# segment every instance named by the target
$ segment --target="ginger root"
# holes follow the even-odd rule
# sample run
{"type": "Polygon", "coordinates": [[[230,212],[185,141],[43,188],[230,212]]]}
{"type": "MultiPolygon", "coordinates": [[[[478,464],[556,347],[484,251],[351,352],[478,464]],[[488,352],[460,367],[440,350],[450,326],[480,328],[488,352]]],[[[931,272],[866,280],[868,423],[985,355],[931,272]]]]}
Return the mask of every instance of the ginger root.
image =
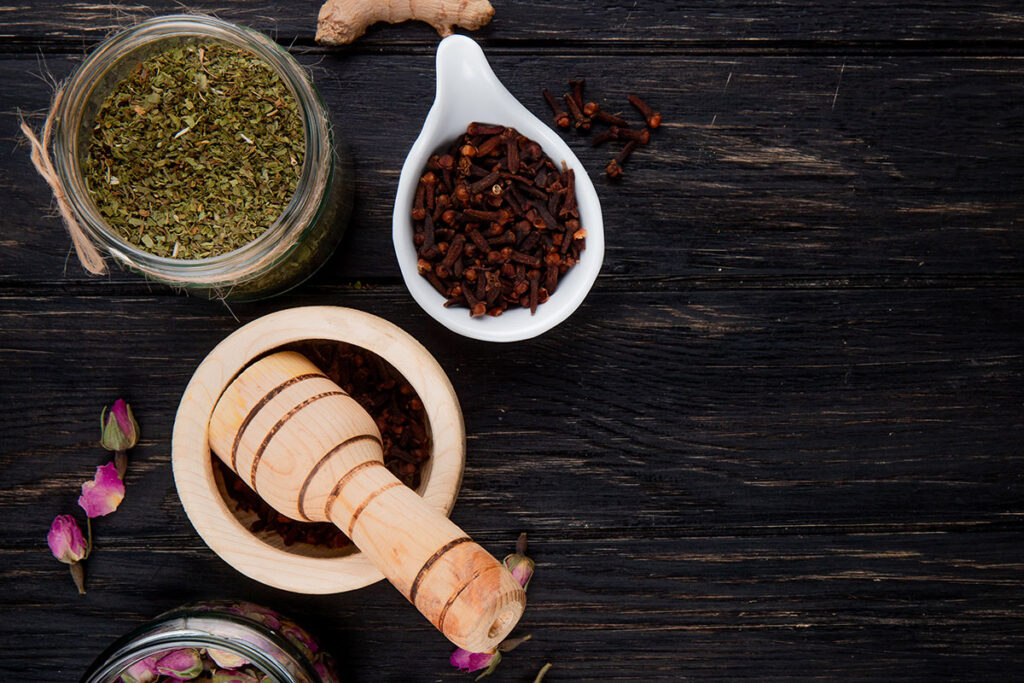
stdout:
{"type": "Polygon", "coordinates": [[[442,37],[453,34],[453,26],[457,25],[469,30],[475,30],[487,24],[494,14],[494,9],[488,0],[327,0],[319,12],[316,39],[318,43],[329,45],[340,45],[349,43],[362,36],[370,25],[379,22],[398,23],[410,20],[424,21],[434,27],[442,37]]]}

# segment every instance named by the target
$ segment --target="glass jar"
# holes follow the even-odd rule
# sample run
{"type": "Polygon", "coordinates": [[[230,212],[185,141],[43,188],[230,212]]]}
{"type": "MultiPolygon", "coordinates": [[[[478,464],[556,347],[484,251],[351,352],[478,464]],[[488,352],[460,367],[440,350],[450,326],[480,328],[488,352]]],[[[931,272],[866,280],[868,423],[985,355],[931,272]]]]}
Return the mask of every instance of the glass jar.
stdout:
{"type": "Polygon", "coordinates": [[[147,20],[108,39],[87,57],[66,83],[54,110],[53,161],[75,217],[94,243],[124,265],[155,280],[213,298],[247,300],[263,298],[286,291],[310,277],[329,256],[340,241],[351,208],[352,194],[351,163],[346,152],[335,143],[327,109],[305,70],[291,55],[263,34],[211,17],[192,15],[174,15],[147,20]],[[96,117],[107,96],[144,60],[173,46],[198,42],[219,41],[247,50],[271,67],[293,93],[305,128],[305,153],[298,183],[292,198],[276,221],[254,240],[233,251],[213,257],[189,260],[156,256],[125,241],[109,225],[98,210],[82,176],[80,160],[85,156],[96,117]]]}
{"type": "Polygon", "coordinates": [[[260,670],[261,680],[270,683],[339,683],[333,658],[319,647],[307,632],[290,620],[269,609],[245,602],[209,602],[190,604],[166,613],[143,625],[118,640],[100,655],[81,679],[81,683],[118,683],[130,668],[149,658],[157,657],[186,648],[216,649],[218,659],[225,661],[232,657],[239,658],[260,670]]]}

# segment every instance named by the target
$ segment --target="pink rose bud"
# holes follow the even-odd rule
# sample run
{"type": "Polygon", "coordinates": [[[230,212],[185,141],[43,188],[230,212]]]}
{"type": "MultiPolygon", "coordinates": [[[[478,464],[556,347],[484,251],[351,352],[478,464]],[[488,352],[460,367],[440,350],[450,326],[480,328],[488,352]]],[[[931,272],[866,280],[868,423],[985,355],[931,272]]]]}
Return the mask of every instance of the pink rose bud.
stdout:
{"type": "Polygon", "coordinates": [[[139,437],[139,428],[129,404],[122,399],[118,399],[109,410],[105,406],[101,415],[101,445],[109,451],[121,451],[135,447],[139,437]]]}
{"type": "Polygon", "coordinates": [[[233,671],[217,671],[212,673],[211,683],[260,683],[260,679],[246,673],[233,671]]]}
{"type": "Polygon", "coordinates": [[[81,530],[75,518],[69,515],[58,515],[53,521],[51,528],[47,536],[48,544],[55,558],[62,562],[69,564],[77,563],[88,556],[88,547],[81,530]]]}
{"type": "Polygon", "coordinates": [[[525,590],[534,572],[535,566],[534,561],[525,555],[526,547],[526,532],[522,533],[517,541],[516,552],[505,557],[503,561],[504,565],[519,582],[525,590]]]}
{"type": "Polygon", "coordinates": [[[121,675],[121,679],[122,683],[155,683],[159,676],[156,670],[156,663],[159,658],[158,656],[150,656],[128,667],[121,675]]]}
{"type": "Polygon", "coordinates": [[[272,610],[250,603],[243,602],[236,606],[229,608],[230,612],[256,621],[274,630],[280,629],[281,625],[278,614],[272,610]]]}
{"type": "Polygon", "coordinates": [[[464,672],[474,672],[482,669],[486,670],[477,678],[481,678],[493,672],[497,666],[501,659],[501,653],[496,651],[489,653],[473,653],[458,647],[452,654],[450,658],[451,665],[464,672]]]}
{"type": "Polygon", "coordinates": [[[116,510],[124,497],[125,489],[121,478],[118,474],[115,464],[112,462],[97,468],[94,480],[83,483],[82,488],[82,494],[77,501],[90,518],[104,516],[116,510]]]}
{"type": "Polygon", "coordinates": [[[181,680],[191,680],[198,677],[203,671],[203,663],[199,651],[193,648],[185,648],[172,651],[162,657],[156,662],[155,667],[157,674],[171,676],[181,680]]]}
{"type": "Polygon", "coordinates": [[[139,428],[129,405],[122,399],[118,399],[108,411],[105,407],[101,415],[101,446],[115,452],[115,462],[118,473],[123,479],[127,466],[127,458],[126,451],[135,446],[139,437],[139,428]]]}
{"type": "Polygon", "coordinates": [[[217,649],[209,648],[207,652],[211,659],[222,669],[236,669],[249,663],[248,660],[232,652],[217,649]]]}
{"type": "Polygon", "coordinates": [[[280,625],[279,631],[288,639],[298,646],[308,657],[312,657],[319,649],[317,643],[300,626],[288,621],[283,621],[280,625]]]}
{"type": "Polygon", "coordinates": [[[47,537],[48,544],[55,558],[69,565],[69,569],[79,594],[85,594],[84,581],[84,571],[80,562],[88,556],[90,551],[90,543],[86,541],[76,520],[71,515],[59,515],[54,519],[47,537]]]}

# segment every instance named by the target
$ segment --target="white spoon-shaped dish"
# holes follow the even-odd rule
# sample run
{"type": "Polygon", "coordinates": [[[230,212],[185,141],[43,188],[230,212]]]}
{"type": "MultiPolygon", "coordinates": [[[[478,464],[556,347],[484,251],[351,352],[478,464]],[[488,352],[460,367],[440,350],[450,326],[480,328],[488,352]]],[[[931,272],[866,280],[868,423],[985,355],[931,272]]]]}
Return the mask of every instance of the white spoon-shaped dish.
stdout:
{"type": "Polygon", "coordinates": [[[490,67],[480,47],[471,39],[459,34],[441,40],[436,57],[436,96],[419,135],[406,158],[399,180],[393,215],[393,239],[397,257],[405,283],[415,300],[428,314],[451,330],[464,336],[485,341],[509,342],[532,338],[550,329],[564,320],[581,304],[597,278],[604,257],[604,235],[601,209],[595,188],[582,164],[565,143],[554,131],[531,113],[502,85],[490,67]],[[510,309],[498,317],[484,316],[472,319],[467,308],[444,308],[445,299],[418,273],[411,212],[417,185],[431,155],[448,146],[474,121],[513,127],[527,137],[537,142],[558,167],[562,162],[575,171],[575,186],[581,226],[586,230],[586,245],[579,262],[559,280],[557,289],[545,303],[539,305],[534,316],[525,308],[510,309]]]}

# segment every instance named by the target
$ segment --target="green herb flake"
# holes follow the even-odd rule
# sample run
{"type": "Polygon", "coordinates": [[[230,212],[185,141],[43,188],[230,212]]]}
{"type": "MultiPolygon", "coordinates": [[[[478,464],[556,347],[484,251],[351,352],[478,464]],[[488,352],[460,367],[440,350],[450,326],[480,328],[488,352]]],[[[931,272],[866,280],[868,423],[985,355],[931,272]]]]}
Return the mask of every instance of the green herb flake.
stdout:
{"type": "Polygon", "coordinates": [[[260,236],[278,217],[296,190],[305,150],[303,125],[297,104],[289,89],[267,63],[244,49],[221,43],[186,43],[151,56],[115,87],[97,114],[83,164],[83,176],[99,210],[119,237],[155,255],[183,259],[209,258],[235,250],[260,236]]]}

